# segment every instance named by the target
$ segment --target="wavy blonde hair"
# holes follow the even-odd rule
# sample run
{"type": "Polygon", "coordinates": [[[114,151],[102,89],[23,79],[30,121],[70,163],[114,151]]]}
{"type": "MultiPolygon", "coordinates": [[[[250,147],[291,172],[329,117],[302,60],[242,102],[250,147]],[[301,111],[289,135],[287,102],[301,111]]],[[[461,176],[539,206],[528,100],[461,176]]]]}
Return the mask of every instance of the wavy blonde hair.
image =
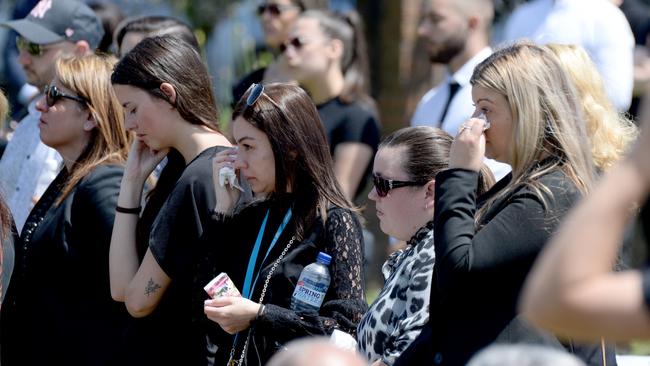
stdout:
{"type": "Polygon", "coordinates": [[[539,177],[555,169],[561,169],[570,180],[583,194],[588,192],[592,182],[595,169],[589,149],[583,147],[589,145],[578,97],[573,85],[554,55],[549,50],[526,41],[522,41],[498,50],[476,67],[470,81],[473,86],[480,86],[496,92],[504,96],[508,102],[513,120],[512,141],[510,154],[513,178],[509,184],[498,194],[485,204],[477,214],[477,223],[495,200],[508,194],[518,186],[529,185],[546,205],[545,197],[552,198],[550,190],[538,181],[539,177]]]}
{"type": "Polygon", "coordinates": [[[80,97],[86,100],[85,106],[96,122],[96,127],[92,130],[90,139],[84,151],[71,169],[70,177],[63,188],[61,196],[57,199],[56,204],[60,204],[75,186],[98,165],[107,163],[116,164],[124,164],[131,144],[132,134],[126,132],[124,125],[124,115],[122,107],[114,92],[111,82],[111,75],[117,59],[111,56],[103,55],[89,55],[87,56],[58,59],[56,63],[56,74],[61,84],[80,97]]]}
{"type": "Polygon", "coordinates": [[[638,134],[636,125],[623,114],[618,113],[606,94],[602,79],[595,65],[587,53],[582,47],[574,45],[549,44],[545,46],[552,51],[555,55],[575,86],[579,96],[585,117],[587,133],[592,143],[591,149],[594,163],[601,171],[605,171],[623,156],[631,142],[635,140],[638,134]]]}
{"type": "MultiPolygon", "coordinates": [[[[0,252],[2,249],[2,244],[3,240],[8,232],[10,228],[11,218],[11,214],[9,209],[6,205],[4,201],[4,196],[5,192],[0,191],[0,252]]],[[[4,129],[7,117],[9,113],[9,104],[7,99],[3,92],[0,89],[0,129],[4,129]]],[[[0,265],[2,262],[0,253],[0,255],[0,265]]]]}

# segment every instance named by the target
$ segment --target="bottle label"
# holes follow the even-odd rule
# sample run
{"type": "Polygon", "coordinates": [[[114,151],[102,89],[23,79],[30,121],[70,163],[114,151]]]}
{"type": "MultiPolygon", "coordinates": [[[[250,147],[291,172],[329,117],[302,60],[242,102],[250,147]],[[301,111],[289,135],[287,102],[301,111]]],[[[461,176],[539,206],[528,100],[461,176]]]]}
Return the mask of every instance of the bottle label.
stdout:
{"type": "Polygon", "coordinates": [[[323,283],[316,282],[309,278],[301,278],[298,282],[294,291],[293,296],[295,299],[301,301],[317,308],[320,307],[324,299],[328,286],[327,284],[323,283]]]}

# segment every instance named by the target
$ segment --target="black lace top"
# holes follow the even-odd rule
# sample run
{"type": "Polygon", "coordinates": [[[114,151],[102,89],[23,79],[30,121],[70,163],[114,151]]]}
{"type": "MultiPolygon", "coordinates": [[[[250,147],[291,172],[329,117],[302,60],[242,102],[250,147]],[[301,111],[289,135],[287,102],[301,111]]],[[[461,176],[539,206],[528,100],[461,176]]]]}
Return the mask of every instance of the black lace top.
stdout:
{"type": "MultiPolygon", "coordinates": [[[[312,335],[327,335],[338,329],[355,335],[357,325],[367,308],[364,296],[363,257],[363,243],[361,227],[356,215],[348,210],[336,207],[328,209],[328,216],[325,224],[318,218],[301,241],[296,239],[271,277],[263,302],[266,306],[262,315],[254,322],[248,348],[247,365],[263,364],[285,343],[296,338],[312,335]],[[330,266],[331,284],[319,312],[295,312],[290,309],[291,298],[302,269],[315,261],[319,251],[327,252],[333,258],[330,266]]],[[[252,291],[252,301],[259,302],[264,282],[272,266],[295,233],[292,219],[265,260],[264,255],[290,205],[279,201],[260,203],[246,208],[233,218],[215,218],[212,226],[203,238],[208,253],[205,257],[208,263],[204,263],[197,278],[202,286],[219,272],[226,272],[241,291],[250,254],[265,214],[268,210],[269,216],[254,274],[261,268],[258,280],[252,291]]],[[[207,320],[209,334],[218,348],[215,364],[225,364],[233,344],[232,337],[227,336],[216,323],[207,320]]],[[[238,336],[236,359],[241,355],[241,350],[248,332],[244,331],[238,336]]]]}

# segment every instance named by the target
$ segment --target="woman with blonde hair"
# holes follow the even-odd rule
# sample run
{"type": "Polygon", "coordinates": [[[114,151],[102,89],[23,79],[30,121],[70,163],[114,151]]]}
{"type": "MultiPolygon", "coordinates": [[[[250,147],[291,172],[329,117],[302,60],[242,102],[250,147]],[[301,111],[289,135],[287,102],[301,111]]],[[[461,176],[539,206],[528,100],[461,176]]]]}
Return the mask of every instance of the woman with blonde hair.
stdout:
{"type": "Polygon", "coordinates": [[[496,52],[476,67],[471,79],[473,100],[476,106],[475,116],[463,124],[451,147],[449,168],[436,176],[434,220],[435,264],[428,326],[395,365],[415,364],[415,359],[427,359],[438,365],[464,365],[477,351],[494,342],[516,343],[521,342],[546,344],[563,347],[555,337],[538,331],[522,322],[517,312],[517,302],[523,282],[535,259],[566,212],[590,188],[594,172],[591,154],[583,149],[588,143],[577,95],[572,84],[553,55],[548,50],[530,43],[515,43],[496,52]],[[476,197],[478,174],[485,156],[510,165],[513,171],[483,195],[476,197]]]}
{"type": "Polygon", "coordinates": [[[592,156],[596,168],[603,172],[620,159],[627,149],[630,143],[637,138],[637,129],[633,122],[617,111],[605,92],[602,78],[593,62],[582,46],[573,45],[547,44],[547,48],[556,55],[562,67],[574,84],[579,97],[586,124],[587,134],[591,141],[592,156]]]}
{"type": "MultiPolygon", "coordinates": [[[[4,199],[4,192],[0,192],[0,306],[1,306],[7,289],[13,268],[14,260],[14,241],[17,239],[15,229],[12,231],[13,221],[10,210],[4,199]]],[[[0,90],[0,126],[5,124],[4,123],[9,111],[8,101],[5,95],[0,90]]]]}
{"type": "Polygon", "coordinates": [[[48,363],[57,364],[95,365],[110,363],[119,351],[127,315],[123,307],[111,299],[108,266],[109,247],[117,200],[130,140],[123,126],[123,110],[111,87],[110,76],[116,59],[110,57],[92,55],[83,57],[57,60],[55,78],[45,88],[43,98],[36,103],[41,115],[39,126],[41,140],[62,155],[64,166],[30,213],[16,245],[16,263],[6,300],[2,309],[2,364],[38,365],[46,358],[48,363]]]}

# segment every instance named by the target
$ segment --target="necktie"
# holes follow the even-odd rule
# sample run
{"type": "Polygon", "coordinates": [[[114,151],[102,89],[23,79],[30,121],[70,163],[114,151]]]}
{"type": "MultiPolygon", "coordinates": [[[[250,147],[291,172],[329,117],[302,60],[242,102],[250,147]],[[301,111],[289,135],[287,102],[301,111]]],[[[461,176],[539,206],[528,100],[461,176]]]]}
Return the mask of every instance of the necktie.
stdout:
{"type": "Polygon", "coordinates": [[[442,113],[439,119],[439,126],[441,127],[445,118],[452,100],[454,96],[458,91],[460,89],[460,85],[457,82],[453,81],[449,83],[449,93],[448,98],[445,105],[442,113]]]}

